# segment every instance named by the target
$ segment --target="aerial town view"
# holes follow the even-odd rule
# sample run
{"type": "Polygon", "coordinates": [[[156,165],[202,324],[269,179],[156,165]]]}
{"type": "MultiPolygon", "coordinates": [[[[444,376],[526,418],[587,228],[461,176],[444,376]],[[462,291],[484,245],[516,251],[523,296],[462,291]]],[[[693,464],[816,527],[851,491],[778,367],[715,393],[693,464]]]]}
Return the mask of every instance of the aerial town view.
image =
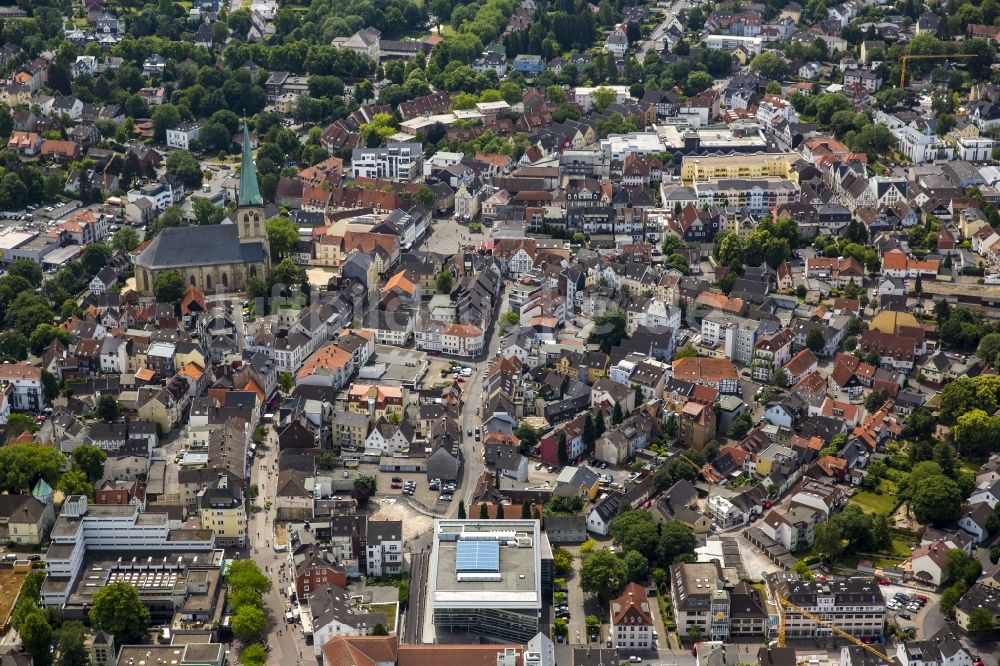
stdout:
{"type": "Polygon", "coordinates": [[[0,194],[0,666],[1000,666],[1000,0],[565,0],[0,0],[0,194]]]}

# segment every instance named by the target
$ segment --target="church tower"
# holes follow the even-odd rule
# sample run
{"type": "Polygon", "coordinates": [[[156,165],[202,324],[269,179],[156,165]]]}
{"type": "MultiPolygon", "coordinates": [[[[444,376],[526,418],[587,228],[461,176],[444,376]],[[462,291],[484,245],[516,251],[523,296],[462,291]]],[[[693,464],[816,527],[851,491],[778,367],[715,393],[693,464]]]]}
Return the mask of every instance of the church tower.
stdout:
{"type": "Polygon", "coordinates": [[[270,259],[269,246],[266,227],[262,196],[259,187],[256,169],[252,155],[252,145],[248,126],[244,120],[242,151],[242,161],[239,184],[238,205],[235,215],[239,236],[241,243],[258,242],[264,246],[265,260],[269,265],[270,259]]]}

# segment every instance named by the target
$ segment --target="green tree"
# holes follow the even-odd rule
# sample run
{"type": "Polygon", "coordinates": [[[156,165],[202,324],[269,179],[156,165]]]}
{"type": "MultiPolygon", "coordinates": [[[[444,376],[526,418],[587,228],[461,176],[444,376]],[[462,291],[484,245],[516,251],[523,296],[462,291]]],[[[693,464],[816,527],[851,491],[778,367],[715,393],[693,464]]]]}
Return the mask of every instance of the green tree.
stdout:
{"type": "Polygon", "coordinates": [[[969,615],[967,630],[971,633],[976,634],[990,632],[994,629],[993,615],[984,608],[974,608],[969,615]]]}
{"type": "Polygon", "coordinates": [[[609,526],[609,534],[616,545],[620,546],[623,552],[636,551],[648,559],[655,555],[658,539],[657,524],[649,511],[641,510],[628,510],[621,513],[613,519],[609,526]]]}
{"type": "Polygon", "coordinates": [[[118,253],[128,253],[135,249],[139,244],[139,238],[137,233],[133,228],[126,226],[116,231],[112,237],[111,245],[113,250],[118,253]]]}
{"type": "Polygon", "coordinates": [[[289,372],[282,372],[279,376],[278,381],[279,387],[286,393],[290,393],[294,386],[294,376],[289,372]]]}
{"type": "Polygon", "coordinates": [[[172,173],[187,187],[192,188],[200,188],[204,175],[201,168],[201,163],[189,152],[185,150],[173,150],[167,155],[166,162],[166,168],[172,173]]]}
{"type": "Polygon", "coordinates": [[[286,257],[274,267],[271,273],[270,278],[272,285],[284,285],[284,289],[289,290],[298,285],[304,284],[306,280],[305,272],[303,268],[295,264],[291,259],[286,257]]]}
{"type": "Polygon", "coordinates": [[[82,495],[92,499],[94,494],[94,486],[87,476],[82,470],[76,469],[67,472],[62,475],[56,485],[57,489],[67,496],[76,495],[82,495]]]}
{"type": "Polygon", "coordinates": [[[64,622],[56,633],[59,658],[56,666],[86,666],[90,665],[89,652],[85,645],[86,631],[82,623],[77,621],[64,622]]]}
{"type": "Polygon", "coordinates": [[[605,87],[600,87],[593,91],[592,98],[592,107],[598,114],[608,106],[615,101],[616,95],[612,89],[605,87]]]}
{"type": "Polygon", "coordinates": [[[911,501],[911,507],[916,519],[923,524],[929,524],[939,527],[951,525],[959,519],[961,514],[962,494],[958,484],[953,480],[941,475],[936,475],[923,480],[914,490],[911,501]]]}
{"type": "Polygon", "coordinates": [[[421,186],[414,195],[415,201],[427,208],[432,208],[435,202],[435,198],[433,190],[426,186],[421,186]]]}
{"type": "Polygon", "coordinates": [[[104,473],[104,465],[107,458],[107,453],[99,447],[87,444],[81,444],[74,448],[71,455],[76,466],[87,475],[91,482],[95,482],[102,478],[104,473]]]}
{"type": "Polygon", "coordinates": [[[573,557],[571,553],[565,549],[560,547],[553,548],[553,567],[557,575],[565,577],[571,573],[573,568],[573,557]]]}
{"type": "Polygon", "coordinates": [[[21,277],[28,281],[31,285],[36,287],[41,285],[43,276],[42,270],[40,266],[32,261],[24,259],[19,259],[8,264],[6,271],[7,274],[21,277]]]}
{"type": "Polygon", "coordinates": [[[283,216],[267,220],[266,225],[268,238],[272,259],[276,263],[289,256],[294,250],[299,239],[298,228],[290,218],[283,216]]]}
{"type": "Polygon", "coordinates": [[[582,438],[586,451],[593,452],[597,437],[595,424],[591,412],[586,413],[582,434],[582,438]]]}
{"type": "Polygon", "coordinates": [[[695,535],[690,528],[676,520],[668,521],[663,527],[657,546],[657,555],[661,566],[672,564],[677,557],[693,553],[697,542],[695,535]]]}
{"type": "Polygon", "coordinates": [[[271,580],[263,573],[255,562],[245,559],[240,559],[231,563],[226,574],[226,581],[231,591],[252,590],[261,596],[271,590],[272,586],[271,580]]]}
{"type": "Polygon", "coordinates": [[[753,425],[749,411],[744,411],[732,422],[727,432],[728,438],[740,440],[745,437],[753,425]]]}
{"type": "Polygon", "coordinates": [[[964,552],[962,549],[951,549],[945,555],[945,560],[946,582],[952,583],[961,582],[967,587],[973,586],[982,573],[982,566],[977,559],[964,552]]]}
{"type": "Polygon", "coordinates": [[[453,277],[450,271],[445,270],[440,272],[436,276],[436,288],[438,293],[443,294],[450,294],[454,283],[453,277]]]}
{"type": "Polygon", "coordinates": [[[254,606],[246,605],[239,608],[233,615],[231,621],[231,626],[234,634],[244,642],[248,642],[257,640],[262,636],[267,624],[267,618],[263,609],[254,606]]]}
{"type": "Polygon", "coordinates": [[[626,318],[623,311],[615,309],[597,318],[588,336],[588,344],[599,344],[602,351],[607,354],[623,340],[628,338],[626,318]]]}
{"type": "Polygon", "coordinates": [[[622,423],[624,419],[622,408],[620,403],[616,401],[612,413],[612,425],[618,425],[622,423]]]}
{"type": "Polygon", "coordinates": [[[68,346],[69,340],[69,335],[61,329],[51,324],[39,324],[31,334],[29,341],[32,353],[36,355],[41,355],[54,338],[60,338],[61,341],[68,346]]]}
{"type": "Polygon", "coordinates": [[[0,360],[7,362],[19,362],[25,360],[28,354],[29,342],[25,335],[19,331],[14,330],[11,330],[0,333],[0,360]]]}
{"type": "Polygon", "coordinates": [[[560,431],[557,442],[557,453],[559,461],[561,465],[566,465],[569,460],[569,456],[567,446],[567,440],[565,431],[560,431]]]}
{"type": "MultiPolygon", "coordinates": [[[[21,492],[26,488],[32,487],[39,477],[44,478],[51,486],[56,484],[66,463],[65,457],[55,448],[32,442],[13,446],[0,447],[0,489],[12,493],[21,492]]],[[[8,422],[8,438],[11,432],[10,428],[15,416],[25,417],[21,414],[12,414],[8,422]]]]}
{"type": "Polygon", "coordinates": [[[25,432],[35,432],[38,428],[37,421],[31,417],[25,414],[13,413],[8,418],[6,433],[9,438],[14,438],[25,432]]]}
{"type": "Polygon", "coordinates": [[[112,253],[111,248],[103,243],[90,243],[83,252],[79,262],[83,264],[83,270],[89,275],[96,275],[107,265],[112,253]]]}
{"type": "Polygon", "coordinates": [[[94,595],[89,617],[92,626],[96,629],[102,630],[114,635],[118,645],[138,642],[143,638],[150,623],[150,611],[141,600],[137,589],[129,583],[112,583],[98,590],[94,595]]]}
{"type": "Polygon", "coordinates": [[[1000,333],[991,333],[982,337],[977,348],[977,355],[987,363],[995,365],[1000,354],[1000,333]]]}
{"type": "Polygon", "coordinates": [[[825,341],[821,331],[819,328],[814,327],[809,330],[806,336],[805,342],[807,347],[814,352],[819,352],[825,347],[825,341]]]}
{"type": "Polygon", "coordinates": [[[166,131],[175,127],[181,122],[181,116],[177,107],[169,103],[165,103],[157,106],[152,112],[151,119],[154,131],[154,137],[157,142],[164,142],[166,137],[166,131]]]}
{"type": "Polygon", "coordinates": [[[225,209],[214,205],[210,200],[200,197],[192,199],[192,206],[195,217],[196,223],[201,226],[213,225],[221,223],[227,213],[225,209]]]}
{"type": "Polygon", "coordinates": [[[531,501],[526,498],[522,503],[521,518],[525,520],[531,519],[531,501]]]}
{"type": "Polygon", "coordinates": [[[240,662],[243,666],[265,666],[267,662],[267,653],[264,647],[258,643],[254,643],[249,645],[241,651],[239,656],[240,662]]]}
{"type": "Polygon", "coordinates": [[[7,327],[19,333],[26,339],[40,324],[53,322],[54,314],[45,298],[29,290],[17,294],[7,308],[4,318],[7,327]]]}
{"type": "Polygon", "coordinates": [[[459,520],[463,520],[467,518],[465,505],[464,500],[460,499],[458,507],[458,516],[457,516],[459,520]]]}
{"type": "Polygon", "coordinates": [[[750,68],[762,75],[765,79],[774,80],[781,80],[787,72],[788,64],[784,58],[775,52],[771,51],[764,51],[753,58],[750,63],[750,68]]]}
{"type": "Polygon", "coordinates": [[[611,596],[619,590],[628,579],[628,566],[624,560],[608,550],[604,549],[594,549],[583,560],[580,573],[580,581],[581,587],[584,591],[597,594],[601,603],[607,603],[611,596]]]}
{"type": "Polygon", "coordinates": [[[487,504],[485,502],[480,504],[479,519],[481,520],[485,520],[489,519],[489,513],[487,504]]]}
{"type": "Polygon", "coordinates": [[[182,277],[175,271],[166,271],[156,276],[154,283],[154,295],[158,302],[172,304],[178,304],[183,296],[185,287],[182,277]]]}
{"type": "Polygon", "coordinates": [[[20,626],[19,633],[26,651],[31,656],[35,665],[46,666],[52,663],[52,644],[53,632],[44,612],[38,608],[29,613],[20,626]]]}
{"type": "Polygon", "coordinates": [[[121,405],[113,395],[109,394],[103,394],[98,400],[95,410],[95,414],[97,418],[106,423],[110,423],[116,421],[121,415],[122,409],[121,405]]]}
{"type": "Polygon", "coordinates": [[[841,528],[837,523],[830,521],[817,525],[814,529],[815,536],[814,543],[814,549],[826,562],[831,562],[837,559],[843,551],[845,546],[841,528]]]}
{"type": "Polygon", "coordinates": [[[646,557],[635,551],[628,551],[624,557],[628,572],[628,580],[632,582],[639,582],[645,580],[648,570],[648,561],[646,557]]]}
{"type": "Polygon", "coordinates": [[[698,357],[698,352],[690,342],[676,349],[674,356],[675,359],[691,358],[698,357]]]}
{"type": "Polygon", "coordinates": [[[245,605],[259,607],[263,607],[263,601],[261,595],[253,589],[241,589],[230,591],[226,598],[227,604],[232,611],[234,611],[245,605]]]}
{"type": "Polygon", "coordinates": [[[514,432],[520,441],[520,448],[523,452],[531,449],[537,445],[541,437],[541,432],[536,428],[525,421],[521,421],[514,432]]]}
{"type": "Polygon", "coordinates": [[[944,440],[935,445],[933,452],[934,460],[940,467],[943,474],[948,477],[954,478],[959,466],[959,462],[955,451],[949,443],[944,440]]]}
{"type": "Polygon", "coordinates": [[[951,617],[953,613],[954,609],[958,602],[967,590],[967,586],[962,582],[958,582],[945,590],[942,594],[940,599],[939,606],[941,613],[947,617],[951,617]]]}

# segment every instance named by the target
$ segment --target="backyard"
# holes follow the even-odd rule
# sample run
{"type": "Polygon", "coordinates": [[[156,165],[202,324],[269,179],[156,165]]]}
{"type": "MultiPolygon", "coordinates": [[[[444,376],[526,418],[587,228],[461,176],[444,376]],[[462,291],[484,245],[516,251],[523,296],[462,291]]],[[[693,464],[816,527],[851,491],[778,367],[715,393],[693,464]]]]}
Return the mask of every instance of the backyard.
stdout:
{"type": "Polygon", "coordinates": [[[868,513],[875,513],[890,514],[896,507],[898,503],[898,497],[894,494],[888,494],[884,492],[881,495],[871,491],[864,491],[855,495],[850,499],[850,503],[858,505],[864,511],[868,513]]]}
{"type": "Polygon", "coordinates": [[[16,571],[12,568],[2,568],[0,571],[0,617],[5,627],[14,604],[17,599],[26,576],[27,570],[16,571]]]}
{"type": "Polygon", "coordinates": [[[899,505],[901,501],[898,494],[900,484],[908,477],[908,473],[891,468],[886,471],[886,478],[879,479],[878,491],[867,490],[857,493],[850,499],[850,503],[856,504],[867,513],[879,513],[887,515],[891,515],[899,505]]]}

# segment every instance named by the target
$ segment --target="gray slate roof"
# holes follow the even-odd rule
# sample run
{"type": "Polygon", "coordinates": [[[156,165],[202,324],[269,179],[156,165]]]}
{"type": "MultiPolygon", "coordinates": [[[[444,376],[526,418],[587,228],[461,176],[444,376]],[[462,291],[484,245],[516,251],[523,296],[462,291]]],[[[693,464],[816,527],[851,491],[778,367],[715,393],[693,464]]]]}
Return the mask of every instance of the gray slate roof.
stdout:
{"type": "Polygon", "coordinates": [[[137,258],[136,264],[154,270],[210,265],[250,263],[264,262],[265,258],[264,249],[260,242],[241,243],[235,223],[215,225],[165,228],[137,258]]]}

